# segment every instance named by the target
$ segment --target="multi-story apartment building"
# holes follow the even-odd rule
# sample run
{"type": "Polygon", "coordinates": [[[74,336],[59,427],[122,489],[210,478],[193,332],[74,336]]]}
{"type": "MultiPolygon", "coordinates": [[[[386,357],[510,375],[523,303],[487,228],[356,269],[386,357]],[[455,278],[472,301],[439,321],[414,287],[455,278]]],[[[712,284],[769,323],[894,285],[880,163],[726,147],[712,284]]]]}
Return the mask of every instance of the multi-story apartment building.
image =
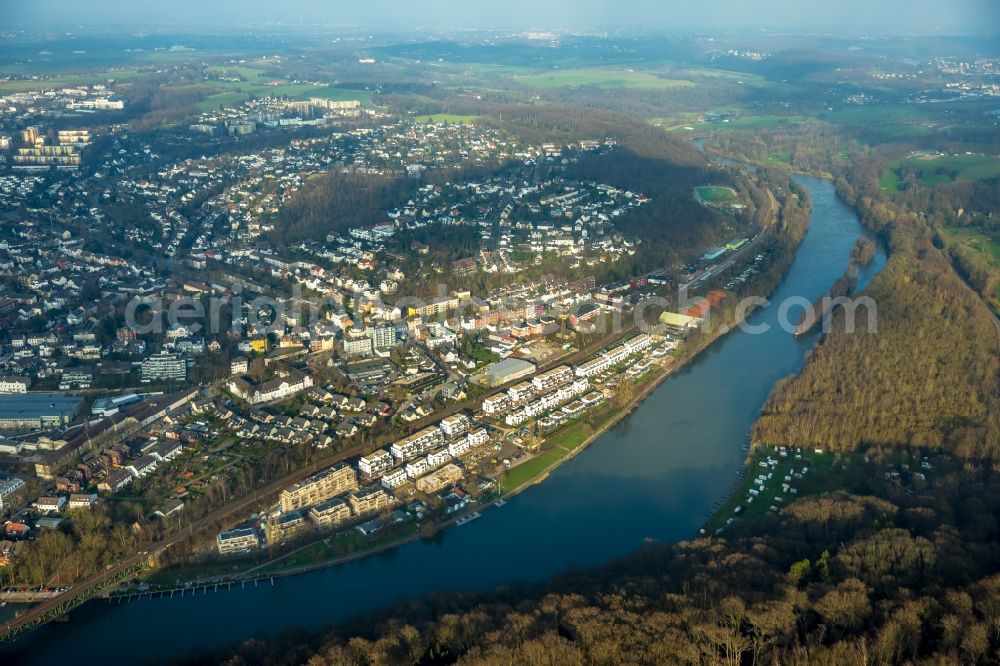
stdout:
{"type": "Polygon", "coordinates": [[[235,553],[245,552],[259,548],[259,540],[255,529],[251,528],[238,528],[219,533],[217,537],[217,547],[219,554],[224,555],[235,553]]]}
{"type": "Polygon", "coordinates": [[[309,519],[319,528],[327,528],[336,527],[348,520],[352,516],[349,504],[343,498],[332,498],[313,507],[309,511],[309,519]]]}
{"type": "Polygon", "coordinates": [[[380,487],[369,487],[358,491],[352,494],[348,497],[348,501],[355,515],[361,516],[376,513],[392,506],[394,499],[380,487]]]}
{"type": "Polygon", "coordinates": [[[369,478],[374,478],[384,473],[392,468],[394,461],[392,454],[382,449],[376,451],[361,457],[358,462],[358,468],[363,475],[369,478]]]}
{"type": "Polygon", "coordinates": [[[19,377],[0,377],[0,393],[26,393],[30,383],[29,378],[19,377]]]}
{"type": "Polygon", "coordinates": [[[404,467],[407,477],[411,479],[415,479],[418,478],[430,470],[430,466],[426,458],[420,458],[420,459],[409,462],[404,467]]]}
{"type": "Polygon", "coordinates": [[[278,517],[269,519],[265,524],[265,536],[269,545],[277,544],[286,540],[294,538],[310,530],[312,525],[300,511],[294,511],[289,513],[285,513],[278,517]]]}
{"type": "Polygon", "coordinates": [[[482,403],[482,412],[491,416],[503,414],[510,408],[510,400],[506,394],[502,393],[485,398],[482,403]]]}
{"type": "Polygon", "coordinates": [[[384,474],[381,478],[381,482],[382,486],[388,489],[394,489],[400,486],[407,481],[408,477],[404,468],[398,468],[384,474]]]}
{"type": "Polygon", "coordinates": [[[466,439],[470,448],[472,448],[483,445],[489,441],[489,436],[488,431],[484,428],[479,428],[469,432],[466,439]]]}
{"type": "Polygon", "coordinates": [[[356,474],[354,469],[346,463],[339,463],[289,487],[282,490],[279,501],[282,511],[287,512],[318,504],[335,496],[354,490],[358,487],[356,474]]]}
{"type": "Polygon", "coordinates": [[[444,435],[438,427],[428,427],[395,443],[391,447],[392,455],[400,462],[408,461],[438,446],[444,442],[444,435]]]}
{"type": "Polygon", "coordinates": [[[385,349],[396,345],[399,339],[396,327],[393,325],[379,325],[377,326],[369,327],[365,330],[375,349],[385,349]]]}
{"type": "Polygon", "coordinates": [[[148,383],[153,381],[176,380],[183,381],[186,377],[187,364],[185,360],[177,354],[169,353],[161,353],[152,355],[143,361],[141,367],[141,382],[148,383]]]}
{"type": "Polygon", "coordinates": [[[433,493],[438,491],[461,480],[463,476],[462,470],[456,464],[448,464],[440,469],[417,480],[416,485],[417,490],[427,493],[433,493]]]}
{"type": "Polygon", "coordinates": [[[429,453],[426,458],[428,465],[431,469],[438,467],[451,460],[452,457],[447,448],[442,448],[442,449],[429,453]]]}
{"type": "Polygon", "coordinates": [[[470,426],[469,418],[464,414],[455,414],[445,418],[439,423],[439,427],[446,437],[451,438],[455,438],[467,432],[470,426]]]}
{"type": "Polygon", "coordinates": [[[573,371],[569,366],[563,365],[539,374],[532,378],[531,382],[538,394],[545,393],[561,386],[571,381],[573,377],[573,371]]]}
{"type": "Polygon", "coordinates": [[[533,384],[527,380],[519,383],[507,390],[507,395],[511,404],[516,406],[527,402],[535,395],[536,390],[533,384]]]}

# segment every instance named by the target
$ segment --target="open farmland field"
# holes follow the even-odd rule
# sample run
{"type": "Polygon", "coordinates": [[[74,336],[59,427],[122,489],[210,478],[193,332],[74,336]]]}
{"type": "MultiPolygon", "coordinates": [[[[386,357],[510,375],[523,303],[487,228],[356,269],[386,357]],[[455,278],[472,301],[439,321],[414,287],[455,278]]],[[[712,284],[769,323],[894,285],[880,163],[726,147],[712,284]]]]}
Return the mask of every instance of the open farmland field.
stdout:
{"type": "Polygon", "coordinates": [[[894,160],[879,180],[881,189],[893,192],[901,189],[903,177],[910,170],[914,171],[920,184],[929,187],[951,182],[958,182],[989,178],[1000,175],[1000,156],[986,155],[952,155],[937,157],[908,157],[894,160]]]}
{"type": "Polygon", "coordinates": [[[693,82],[681,79],[671,79],[661,78],[649,73],[625,69],[587,68],[560,70],[518,77],[514,80],[529,86],[537,87],[595,86],[602,87],[667,89],[672,88],[694,86],[693,82]]]}
{"type": "Polygon", "coordinates": [[[462,124],[469,124],[475,122],[479,116],[469,115],[447,114],[435,114],[431,115],[424,115],[414,116],[415,122],[433,124],[439,123],[462,124]]]}

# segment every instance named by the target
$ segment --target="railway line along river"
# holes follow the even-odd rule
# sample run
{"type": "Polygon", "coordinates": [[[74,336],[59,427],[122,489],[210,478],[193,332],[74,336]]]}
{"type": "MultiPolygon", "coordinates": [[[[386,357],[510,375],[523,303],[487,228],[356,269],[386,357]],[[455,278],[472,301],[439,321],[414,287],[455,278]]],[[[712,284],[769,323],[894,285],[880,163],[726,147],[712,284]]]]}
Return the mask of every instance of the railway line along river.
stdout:
{"type": "MultiPolygon", "coordinates": [[[[0,649],[0,658],[55,664],[69,656],[78,663],[136,663],[147,659],[162,660],[198,650],[214,649],[258,635],[273,636],[290,627],[314,628],[409,597],[438,592],[485,590],[500,584],[540,580],[571,567],[595,565],[638,549],[646,538],[672,542],[694,536],[717,500],[730,490],[743,464],[749,430],[775,381],[799,370],[818,331],[797,338],[778,325],[778,302],[793,295],[811,302],[824,293],[848,265],[853,244],[864,231],[854,213],[837,198],[831,182],[799,176],[813,203],[810,227],[785,278],[771,297],[772,305],[752,312],[748,324],[770,324],[768,332],[753,334],[738,329],[716,341],[695,360],[665,380],[642,404],[585,450],[556,469],[545,480],[467,524],[443,532],[435,541],[415,541],[396,550],[350,563],[258,584],[234,585],[231,590],[125,602],[94,600],[72,614],[70,622],[49,624],[0,649]]],[[[881,248],[874,262],[860,272],[858,286],[861,290],[886,261],[881,248]]]]}

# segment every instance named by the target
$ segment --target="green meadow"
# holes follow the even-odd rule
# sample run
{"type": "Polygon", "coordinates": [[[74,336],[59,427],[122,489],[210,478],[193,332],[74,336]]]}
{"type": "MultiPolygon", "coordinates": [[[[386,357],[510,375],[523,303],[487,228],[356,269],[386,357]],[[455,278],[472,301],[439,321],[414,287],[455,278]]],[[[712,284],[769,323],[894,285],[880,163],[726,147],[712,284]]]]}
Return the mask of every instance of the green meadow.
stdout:
{"type": "Polygon", "coordinates": [[[649,73],[625,69],[584,68],[576,69],[557,70],[525,76],[515,77],[517,82],[534,87],[551,87],[584,86],[661,89],[694,86],[693,82],[681,79],[671,79],[661,78],[649,73]]]}
{"type": "Polygon", "coordinates": [[[428,115],[419,115],[414,117],[414,121],[420,123],[434,124],[439,123],[462,124],[469,124],[475,122],[479,116],[469,115],[447,114],[430,114],[428,115]]]}
{"type": "Polygon", "coordinates": [[[952,155],[937,157],[907,157],[893,160],[886,171],[882,175],[879,182],[882,189],[892,192],[899,190],[902,184],[902,178],[906,170],[913,169],[916,173],[920,184],[927,187],[953,182],[962,182],[994,177],[1000,175],[1000,156],[986,155],[952,155]]]}

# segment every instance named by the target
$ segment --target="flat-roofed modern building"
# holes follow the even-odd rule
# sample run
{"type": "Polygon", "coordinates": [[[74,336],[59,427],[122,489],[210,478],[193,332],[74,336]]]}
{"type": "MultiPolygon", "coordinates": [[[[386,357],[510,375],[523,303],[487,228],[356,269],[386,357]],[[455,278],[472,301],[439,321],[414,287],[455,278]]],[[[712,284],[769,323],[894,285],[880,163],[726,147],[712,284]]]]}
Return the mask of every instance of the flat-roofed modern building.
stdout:
{"type": "Polygon", "coordinates": [[[411,460],[419,455],[436,447],[444,442],[443,434],[438,427],[428,427],[393,444],[391,448],[392,455],[400,462],[411,460]]]}
{"type": "Polygon", "coordinates": [[[346,463],[341,463],[311,476],[283,490],[280,496],[280,506],[283,511],[287,512],[318,504],[335,496],[354,490],[358,487],[357,482],[357,476],[354,469],[346,463]]]}
{"type": "Polygon", "coordinates": [[[76,396],[45,392],[6,394],[0,402],[0,429],[36,429],[46,427],[59,427],[67,425],[78,414],[83,403],[83,399],[76,396]]]}
{"type": "Polygon", "coordinates": [[[278,517],[268,520],[265,526],[265,534],[268,545],[273,545],[296,537],[307,532],[312,529],[312,525],[301,512],[294,511],[289,513],[285,513],[278,517]]]}
{"type": "Polygon", "coordinates": [[[354,513],[359,516],[368,515],[375,513],[391,506],[393,502],[393,498],[380,487],[372,487],[359,490],[348,497],[348,500],[354,513]]]}
{"type": "Polygon", "coordinates": [[[239,528],[222,532],[217,537],[217,548],[219,553],[223,555],[250,551],[259,548],[259,540],[255,529],[251,528],[239,528]]]}
{"type": "Polygon", "coordinates": [[[358,467],[362,474],[370,478],[374,478],[387,471],[392,468],[394,461],[393,456],[382,448],[371,453],[361,457],[358,462],[358,467]]]}
{"type": "Polygon", "coordinates": [[[440,422],[439,426],[442,431],[447,437],[452,438],[458,437],[468,431],[470,424],[469,417],[462,413],[449,416],[445,418],[440,422]]]}
{"type": "Polygon", "coordinates": [[[343,523],[351,517],[351,510],[349,505],[343,498],[332,498],[313,507],[309,510],[309,517],[316,526],[320,528],[326,528],[335,527],[343,523]]]}
{"type": "Polygon", "coordinates": [[[141,367],[141,382],[146,383],[154,381],[173,380],[183,381],[186,377],[187,366],[186,360],[177,354],[169,353],[162,353],[152,355],[143,361],[141,367]]]}
{"type": "Polygon", "coordinates": [[[417,480],[416,485],[417,490],[427,493],[432,493],[440,490],[459,481],[464,476],[462,471],[456,464],[448,464],[440,469],[417,480]]]}

